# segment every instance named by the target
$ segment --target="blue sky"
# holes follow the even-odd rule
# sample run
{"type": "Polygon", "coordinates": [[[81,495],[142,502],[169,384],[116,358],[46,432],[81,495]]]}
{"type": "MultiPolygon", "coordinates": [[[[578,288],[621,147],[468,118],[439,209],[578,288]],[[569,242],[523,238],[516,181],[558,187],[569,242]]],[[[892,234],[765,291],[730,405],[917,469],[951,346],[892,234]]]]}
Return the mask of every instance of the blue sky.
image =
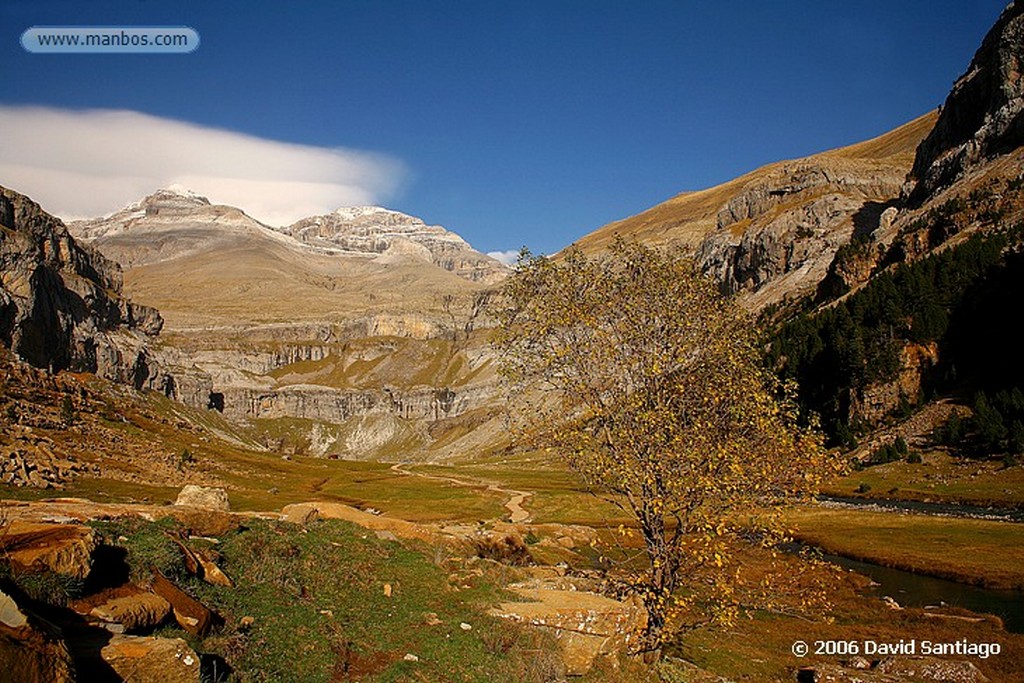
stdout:
{"type": "MultiPolygon", "coordinates": [[[[813,153],[876,136],[939,105],[1005,4],[994,0],[818,2],[631,2],[547,0],[538,2],[314,1],[281,2],[133,0],[52,1],[5,0],[0,7],[0,105],[14,105],[22,119],[43,120],[24,104],[62,110],[116,109],[186,124],[174,136],[208,128],[291,145],[305,155],[319,149],[356,151],[356,171],[341,157],[305,165],[302,154],[281,162],[281,170],[310,185],[348,173],[370,199],[453,229],[483,251],[530,248],[549,253],[610,221],[638,212],[681,191],[713,186],[771,161],[813,153]],[[195,28],[203,42],[188,55],[42,55],[25,53],[18,40],[33,25],[183,25],[195,28]]],[[[36,141],[0,137],[0,183],[21,189],[1,172],[26,171],[23,157],[3,166],[5,152],[33,155],[36,141]]],[[[288,190],[273,187],[274,145],[248,165],[260,168],[262,187],[287,202],[288,190]]],[[[184,142],[174,177],[207,179],[211,168],[188,169],[190,148],[184,142]]],[[[164,163],[141,143],[129,140],[117,159],[140,156],[164,163]]],[[[76,184],[29,172],[28,177],[66,192],[76,184]]],[[[127,172],[106,158],[102,172],[111,184],[127,172]]],[[[77,146],[74,140],[37,157],[57,156],[77,146]]],[[[105,197],[98,183],[81,183],[94,198],[105,197]]],[[[96,137],[88,126],[71,135],[96,137]]],[[[223,174],[244,174],[246,169],[224,168],[223,174]]]]}

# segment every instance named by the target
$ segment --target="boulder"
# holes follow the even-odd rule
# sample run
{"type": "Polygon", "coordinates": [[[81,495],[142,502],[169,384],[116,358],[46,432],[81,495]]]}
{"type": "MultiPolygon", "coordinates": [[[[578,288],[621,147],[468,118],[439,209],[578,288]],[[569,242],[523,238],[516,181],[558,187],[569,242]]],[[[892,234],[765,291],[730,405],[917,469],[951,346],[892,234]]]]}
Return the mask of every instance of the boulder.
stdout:
{"type": "Polygon", "coordinates": [[[197,636],[204,636],[213,623],[215,617],[213,612],[183,591],[161,574],[155,571],[152,587],[154,593],[165,599],[170,604],[176,620],[181,627],[190,634],[197,636]]]}
{"type": "Polygon", "coordinates": [[[102,658],[123,680],[135,683],[200,683],[200,658],[182,639],[115,635],[101,651],[102,658]]]}
{"type": "Polygon", "coordinates": [[[57,630],[49,626],[18,606],[14,599],[0,591],[0,672],[0,676],[7,683],[60,683],[75,681],[73,663],[67,647],[57,630]]]}
{"type": "Polygon", "coordinates": [[[91,570],[92,554],[98,542],[92,528],[80,525],[13,521],[0,531],[0,549],[14,566],[26,571],[49,571],[82,579],[86,578],[91,570]]]}
{"type": "Polygon", "coordinates": [[[929,680],[944,681],[948,683],[984,683],[989,680],[977,667],[973,662],[966,660],[953,660],[927,656],[910,656],[908,657],[888,657],[881,660],[874,669],[878,672],[893,676],[901,680],[929,680]]]}
{"type": "Polygon", "coordinates": [[[186,485],[180,492],[175,502],[176,506],[187,506],[209,510],[228,511],[230,507],[226,491],[222,488],[206,487],[195,485],[186,485]]]}
{"type": "Polygon", "coordinates": [[[555,589],[543,587],[534,588],[514,587],[513,591],[530,602],[506,602],[491,611],[492,615],[551,631],[559,644],[567,675],[583,675],[589,671],[598,656],[611,656],[630,648],[630,643],[646,623],[646,614],[641,606],[632,602],[620,602],[607,597],[584,591],[555,589]]]}
{"type": "Polygon", "coordinates": [[[164,621],[171,614],[171,605],[167,600],[151,592],[136,589],[128,594],[111,598],[97,605],[90,610],[89,614],[106,622],[120,624],[127,631],[141,630],[154,627],[164,621]]]}

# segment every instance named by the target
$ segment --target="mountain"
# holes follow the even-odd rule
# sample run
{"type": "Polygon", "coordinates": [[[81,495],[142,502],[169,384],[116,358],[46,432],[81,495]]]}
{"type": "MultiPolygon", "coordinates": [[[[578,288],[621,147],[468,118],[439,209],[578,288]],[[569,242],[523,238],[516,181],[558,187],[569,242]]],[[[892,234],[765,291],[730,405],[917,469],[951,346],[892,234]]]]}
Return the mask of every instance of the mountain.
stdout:
{"type": "Polygon", "coordinates": [[[30,199],[10,189],[0,188],[0,341],[28,363],[41,368],[90,372],[112,379],[131,382],[138,387],[167,389],[170,379],[152,362],[147,353],[148,338],[157,336],[164,321],[155,309],[129,301],[122,294],[122,275],[119,267],[95,251],[76,242],[60,220],[48,214],[30,199]]]}
{"type": "Polygon", "coordinates": [[[507,269],[492,258],[474,250],[458,235],[440,226],[427,226],[422,219],[375,206],[341,208],[330,214],[305,218],[279,230],[307,244],[345,253],[381,255],[381,260],[408,257],[417,257],[471,281],[492,284],[507,276],[507,269]]]}
{"type": "Polygon", "coordinates": [[[107,217],[70,223],[71,232],[125,268],[125,286],[131,296],[161,309],[170,328],[233,324],[289,324],[301,321],[350,323],[360,317],[385,329],[390,323],[398,334],[430,335],[423,319],[440,310],[439,302],[447,295],[479,289],[476,285],[499,281],[508,271],[502,264],[473,249],[454,233],[409,216],[375,207],[343,210],[328,215],[304,219],[287,228],[271,229],[236,208],[211,204],[206,198],[180,188],[165,188],[107,217]],[[404,316],[408,324],[393,322],[404,316]]]}
{"type": "Polygon", "coordinates": [[[189,190],[171,187],[159,191],[107,217],[71,223],[73,233],[123,266],[125,290],[133,299],[160,309],[166,324],[158,350],[176,364],[190,366],[210,381],[211,390],[192,404],[196,407],[214,406],[232,420],[257,429],[268,446],[349,457],[379,457],[422,450],[441,441],[446,425],[479,408],[487,412],[495,393],[495,377],[485,338],[473,330],[482,323],[482,299],[488,286],[507,275],[504,265],[474,250],[456,234],[407,215],[377,207],[356,207],[304,219],[280,230],[265,226],[235,207],[216,205],[189,190]]]}
{"type": "Polygon", "coordinates": [[[898,198],[913,161],[915,149],[936,122],[936,113],[929,113],[875,139],[800,159],[770,164],[719,186],[695,192],[685,192],[636,215],[604,226],[578,241],[577,246],[590,253],[602,249],[617,235],[651,244],[680,246],[694,255],[700,269],[716,278],[726,293],[741,293],[747,306],[755,310],[814,292],[839,248],[858,234],[868,234],[893,215],[885,212],[898,198]]]}
{"type": "Polygon", "coordinates": [[[933,410],[935,399],[977,403],[978,392],[990,392],[995,409],[983,400],[980,409],[989,421],[988,452],[1024,447],[1024,428],[1013,438],[1015,421],[1023,424],[1024,371],[1014,344],[1013,303],[1024,294],[1024,155],[1020,154],[1024,138],[1024,3],[1008,4],[941,108],[872,140],[797,160],[771,164],[725,184],[698,192],[683,193],[635,216],[604,226],[577,242],[584,251],[600,251],[616,234],[656,245],[676,245],[690,253],[699,269],[775,327],[768,356],[783,376],[798,381],[803,406],[819,415],[834,442],[852,444],[855,431],[863,434],[893,418],[927,412],[905,436],[921,439],[950,414],[948,406],[933,410]]]}

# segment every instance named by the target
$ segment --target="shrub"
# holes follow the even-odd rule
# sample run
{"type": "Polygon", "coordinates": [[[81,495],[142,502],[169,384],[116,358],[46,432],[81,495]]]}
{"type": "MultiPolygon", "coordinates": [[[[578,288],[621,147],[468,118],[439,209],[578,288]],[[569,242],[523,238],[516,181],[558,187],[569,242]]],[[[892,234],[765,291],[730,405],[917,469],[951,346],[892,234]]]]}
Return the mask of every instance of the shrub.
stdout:
{"type": "Polygon", "coordinates": [[[526,566],[533,563],[533,559],[524,541],[517,536],[509,534],[503,537],[491,535],[482,536],[474,541],[474,547],[477,557],[493,560],[500,563],[515,566],[526,566]]]}

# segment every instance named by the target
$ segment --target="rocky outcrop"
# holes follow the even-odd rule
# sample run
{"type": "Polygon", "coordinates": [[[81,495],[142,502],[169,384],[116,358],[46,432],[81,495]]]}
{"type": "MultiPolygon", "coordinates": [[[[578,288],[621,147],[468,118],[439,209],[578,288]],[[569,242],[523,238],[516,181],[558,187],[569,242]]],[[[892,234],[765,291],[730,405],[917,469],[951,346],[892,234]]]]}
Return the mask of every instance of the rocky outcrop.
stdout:
{"type": "Polygon", "coordinates": [[[11,564],[22,571],[46,571],[82,579],[88,576],[92,566],[92,553],[98,543],[95,534],[91,528],[79,525],[12,521],[3,527],[0,537],[0,549],[11,564]]]}
{"type": "Polygon", "coordinates": [[[183,639],[116,635],[101,650],[101,657],[122,680],[140,683],[200,683],[200,658],[183,639]]]}
{"type": "Polygon", "coordinates": [[[746,185],[718,211],[715,230],[706,236],[697,249],[696,261],[702,271],[714,277],[726,293],[754,293],[770,286],[759,298],[773,300],[810,294],[825,277],[836,252],[858,234],[868,234],[877,228],[887,203],[898,194],[904,178],[904,170],[894,165],[877,164],[820,156],[784,165],[746,185]]]}
{"type": "Polygon", "coordinates": [[[228,511],[230,506],[226,491],[221,488],[186,485],[179,493],[175,502],[176,506],[187,506],[216,511],[228,511]]]}
{"type": "Polygon", "coordinates": [[[0,591],[0,670],[3,680],[13,683],[70,683],[76,680],[74,668],[70,653],[58,630],[32,613],[20,607],[10,595],[0,591]]]}
{"type": "Polygon", "coordinates": [[[407,258],[424,260],[466,279],[476,282],[491,283],[499,281],[507,275],[508,269],[496,260],[472,249],[460,236],[440,226],[428,226],[422,219],[379,207],[369,206],[341,208],[330,214],[306,218],[280,230],[304,243],[324,248],[360,254],[379,255],[383,260],[407,258]]]}
{"type": "Polygon", "coordinates": [[[134,586],[127,586],[110,591],[111,595],[93,598],[95,605],[91,606],[87,614],[106,624],[116,625],[121,630],[132,632],[154,628],[165,620],[171,613],[171,604],[154,593],[134,586]]]}
{"type": "Polygon", "coordinates": [[[966,72],[956,81],[943,106],[934,128],[919,146],[911,174],[916,183],[908,186],[909,201],[914,205],[922,203],[927,197],[961,178],[972,168],[992,157],[1010,152],[1024,143],[1024,4],[1018,0],[1008,6],[983,41],[966,72]]]}
{"type": "Polygon", "coordinates": [[[922,395],[922,382],[927,371],[937,365],[939,357],[938,345],[934,342],[926,344],[908,344],[900,351],[900,366],[893,380],[885,382],[871,384],[858,391],[854,391],[850,401],[849,416],[851,422],[857,421],[867,424],[876,424],[903,405],[912,405],[917,403],[922,395]]]}
{"type": "Polygon", "coordinates": [[[160,333],[163,321],[156,309],[129,302],[121,296],[122,279],[119,266],[74,239],[60,220],[49,215],[34,202],[19,193],[0,187],[0,340],[19,356],[36,367],[91,372],[108,379],[131,384],[138,388],[152,388],[167,391],[173,380],[147,350],[147,338],[160,333]]]}

